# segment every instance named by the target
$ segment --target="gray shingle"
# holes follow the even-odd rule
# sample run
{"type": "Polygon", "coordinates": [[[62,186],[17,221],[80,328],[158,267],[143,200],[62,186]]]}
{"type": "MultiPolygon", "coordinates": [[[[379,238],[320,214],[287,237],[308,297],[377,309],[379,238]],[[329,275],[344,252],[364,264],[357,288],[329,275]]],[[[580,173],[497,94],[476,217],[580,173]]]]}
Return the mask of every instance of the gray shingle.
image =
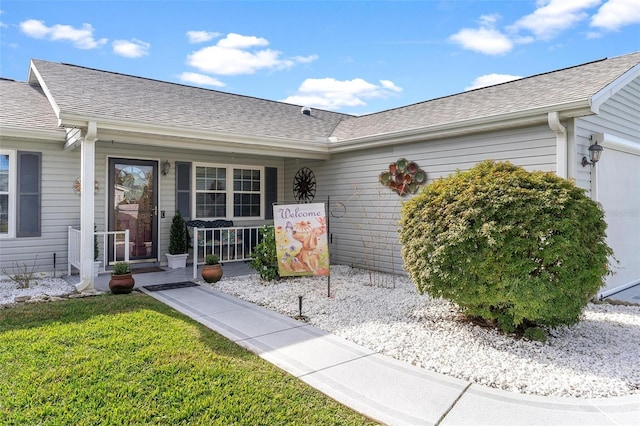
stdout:
{"type": "Polygon", "coordinates": [[[48,130],[54,130],[58,129],[56,117],[54,112],[49,102],[40,88],[23,82],[17,82],[12,80],[0,79],[0,127],[10,127],[27,129],[48,130]]]}
{"type": "Polygon", "coordinates": [[[89,117],[166,126],[198,130],[291,139],[303,141],[313,141],[316,137],[328,137],[340,120],[349,116],[328,111],[314,110],[311,116],[303,115],[299,106],[177,84],[75,66],[38,60],[32,61],[59,107],[62,114],[67,113],[78,114],[89,117]]]}
{"type": "Polygon", "coordinates": [[[574,101],[587,100],[592,96],[640,62],[640,52],[598,61],[501,84],[377,113],[341,122],[332,135],[340,140],[344,140],[448,124],[467,120],[548,107],[574,101]]]}

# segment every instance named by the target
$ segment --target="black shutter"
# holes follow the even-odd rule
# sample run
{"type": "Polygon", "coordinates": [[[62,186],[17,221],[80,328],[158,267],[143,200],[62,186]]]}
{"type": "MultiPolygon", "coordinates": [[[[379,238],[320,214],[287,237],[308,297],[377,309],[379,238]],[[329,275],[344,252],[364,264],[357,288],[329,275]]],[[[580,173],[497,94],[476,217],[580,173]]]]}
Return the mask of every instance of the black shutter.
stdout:
{"type": "Polygon", "coordinates": [[[41,236],[41,153],[35,152],[28,152],[18,151],[17,156],[17,214],[16,237],[37,237],[41,236]]]}
{"type": "Polygon", "coordinates": [[[176,210],[180,211],[183,217],[187,221],[191,219],[191,163],[187,162],[175,162],[176,174],[176,210]]]}
{"type": "Polygon", "coordinates": [[[277,168],[267,167],[265,169],[265,219],[273,220],[273,206],[277,201],[277,168]]]}

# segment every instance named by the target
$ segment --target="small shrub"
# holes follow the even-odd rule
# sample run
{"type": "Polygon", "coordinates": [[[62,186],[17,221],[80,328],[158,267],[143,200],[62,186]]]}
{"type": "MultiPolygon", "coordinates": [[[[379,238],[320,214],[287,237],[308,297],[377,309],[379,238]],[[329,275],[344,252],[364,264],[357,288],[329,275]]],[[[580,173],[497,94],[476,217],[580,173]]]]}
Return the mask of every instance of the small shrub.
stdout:
{"type": "Polygon", "coordinates": [[[130,273],[130,264],[127,262],[121,261],[123,262],[118,262],[113,265],[112,274],[113,275],[122,275],[130,273]]]}
{"type": "Polygon", "coordinates": [[[215,254],[210,254],[205,257],[205,264],[210,265],[214,265],[219,263],[219,256],[215,254]]]}
{"type": "Polygon", "coordinates": [[[168,250],[170,255],[182,254],[187,253],[186,231],[185,222],[180,212],[181,211],[176,211],[171,224],[169,240],[169,245],[168,250]]]}
{"type": "Polygon", "coordinates": [[[504,332],[522,331],[527,326],[536,324],[551,327],[576,323],[582,310],[603,284],[603,277],[609,273],[608,257],[613,253],[606,243],[606,225],[601,207],[571,182],[550,173],[526,171],[509,163],[486,161],[465,172],[459,172],[430,184],[420,194],[403,204],[400,237],[406,269],[420,292],[447,299],[457,303],[465,314],[495,321],[504,332]]]}
{"type": "Polygon", "coordinates": [[[278,266],[278,260],[276,250],[275,232],[273,226],[264,226],[259,229],[261,240],[254,248],[251,255],[251,266],[260,276],[264,281],[272,281],[280,278],[278,266]]]}
{"type": "Polygon", "coordinates": [[[13,265],[12,271],[10,272],[3,268],[2,273],[10,278],[14,282],[18,285],[18,288],[23,289],[30,288],[32,282],[37,285],[37,281],[35,278],[36,273],[35,272],[37,257],[37,255],[32,265],[30,266],[25,263],[14,262],[13,265]]]}

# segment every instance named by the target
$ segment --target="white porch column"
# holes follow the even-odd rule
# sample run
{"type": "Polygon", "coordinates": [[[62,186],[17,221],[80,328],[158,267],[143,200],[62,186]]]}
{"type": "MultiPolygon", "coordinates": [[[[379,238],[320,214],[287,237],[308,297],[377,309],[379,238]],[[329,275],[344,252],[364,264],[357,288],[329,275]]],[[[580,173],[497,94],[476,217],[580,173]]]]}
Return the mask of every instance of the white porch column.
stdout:
{"type": "Polygon", "coordinates": [[[77,286],[78,291],[90,290],[94,289],[94,275],[93,271],[94,257],[95,196],[94,197],[95,168],[95,146],[97,131],[97,126],[95,122],[89,122],[87,132],[81,143],[81,233],[80,268],[81,282],[77,286]]]}

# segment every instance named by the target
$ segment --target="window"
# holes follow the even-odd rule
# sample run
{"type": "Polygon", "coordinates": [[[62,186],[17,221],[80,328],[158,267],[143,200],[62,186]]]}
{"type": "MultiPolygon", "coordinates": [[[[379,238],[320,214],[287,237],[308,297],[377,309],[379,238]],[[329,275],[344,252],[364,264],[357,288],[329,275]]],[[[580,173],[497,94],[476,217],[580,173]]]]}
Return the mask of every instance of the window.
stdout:
{"type": "Polygon", "coordinates": [[[262,168],[257,168],[230,166],[195,166],[195,218],[223,218],[227,217],[242,218],[260,218],[262,214],[262,201],[263,197],[262,190],[262,168]]]}
{"type": "Polygon", "coordinates": [[[11,200],[11,195],[16,190],[12,188],[11,174],[14,173],[14,167],[12,166],[13,154],[6,151],[0,151],[0,237],[5,237],[13,235],[11,224],[12,217],[10,216],[10,212],[13,211],[11,200]]]}
{"type": "Polygon", "coordinates": [[[234,217],[259,217],[261,204],[261,171],[249,169],[234,169],[234,217]]]}

